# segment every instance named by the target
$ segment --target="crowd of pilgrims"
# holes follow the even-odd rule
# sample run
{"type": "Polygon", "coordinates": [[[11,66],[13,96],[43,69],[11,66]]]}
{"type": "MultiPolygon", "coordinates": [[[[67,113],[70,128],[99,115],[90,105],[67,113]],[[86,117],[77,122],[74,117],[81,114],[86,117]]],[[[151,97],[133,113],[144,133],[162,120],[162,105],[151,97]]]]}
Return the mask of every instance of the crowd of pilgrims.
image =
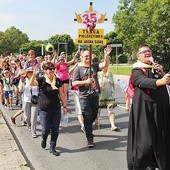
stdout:
{"type": "MultiPolygon", "coordinates": [[[[65,62],[66,58],[66,53],[62,51],[59,57],[57,57],[57,52],[55,51],[51,54],[46,54],[44,57],[40,56],[36,56],[35,52],[34,50],[30,50],[27,54],[21,54],[17,56],[5,56],[1,55],[0,58],[0,92],[1,106],[5,108],[6,109],[13,110],[13,106],[15,105],[21,108],[22,109],[18,111],[16,115],[18,115],[22,113],[24,113],[22,125],[26,125],[28,123],[32,123],[27,119],[31,116],[29,115],[31,114],[27,113],[28,108],[27,106],[23,107],[25,102],[30,102],[30,95],[38,95],[39,88],[31,87],[31,91],[27,89],[23,89],[22,84],[24,81],[26,85],[27,79],[31,78],[33,71],[36,65],[38,65],[39,69],[39,74],[38,72],[37,77],[42,77],[43,75],[43,65],[46,63],[50,62],[54,64],[55,64],[55,72],[56,76],[60,78],[63,83],[63,94],[65,102],[67,101],[69,82],[69,79],[68,69],[70,65],[74,63],[78,54],[78,51],[72,59],[71,61],[65,62]],[[62,62],[63,63],[61,68],[60,66],[62,62]],[[68,83],[65,84],[65,82],[68,82],[68,83]],[[27,95],[22,95],[25,94],[27,95]]],[[[33,137],[37,137],[35,131],[34,129],[33,132],[33,137]]],[[[33,112],[37,112],[37,108],[30,111],[33,112]]],[[[15,122],[15,115],[14,118],[11,118],[14,124],[15,122]]],[[[35,122],[36,117],[37,116],[35,116],[34,121],[35,122]]],[[[33,115],[37,115],[38,114],[33,114],[33,115]]]]}

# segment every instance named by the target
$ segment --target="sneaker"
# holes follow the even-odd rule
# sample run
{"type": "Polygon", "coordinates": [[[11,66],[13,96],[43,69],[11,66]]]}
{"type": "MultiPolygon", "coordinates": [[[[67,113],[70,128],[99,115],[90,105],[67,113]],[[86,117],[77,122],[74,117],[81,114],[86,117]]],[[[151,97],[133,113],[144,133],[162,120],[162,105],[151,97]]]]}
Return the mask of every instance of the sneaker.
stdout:
{"type": "Polygon", "coordinates": [[[36,134],[32,134],[33,139],[34,138],[37,138],[37,135],[36,134]]]}
{"type": "Polygon", "coordinates": [[[94,146],[94,144],[93,139],[88,139],[87,144],[88,149],[89,148],[93,148],[94,146]]]}
{"type": "Polygon", "coordinates": [[[27,126],[27,122],[26,121],[22,121],[22,126],[27,126]]]}
{"type": "Polygon", "coordinates": [[[7,109],[7,105],[5,105],[4,108],[7,109]]]}
{"type": "Polygon", "coordinates": [[[14,125],[17,124],[15,122],[15,118],[11,117],[11,120],[14,125]]]}

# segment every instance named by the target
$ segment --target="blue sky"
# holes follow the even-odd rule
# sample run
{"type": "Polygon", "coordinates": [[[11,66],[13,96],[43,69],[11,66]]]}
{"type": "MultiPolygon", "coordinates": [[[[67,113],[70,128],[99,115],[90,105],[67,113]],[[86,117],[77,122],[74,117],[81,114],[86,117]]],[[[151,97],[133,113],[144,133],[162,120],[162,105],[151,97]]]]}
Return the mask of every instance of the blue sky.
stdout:
{"type": "Polygon", "coordinates": [[[99,15],[107,13],[108,21],[101,24],[97,24],[97,28],[103,28],[106,34],[107,33],[114,30],[114,24],[112,24],[112,18],[117,9],[118,3],[119,0],[104,0],[106,1],[100,0],[0,0],[0,31],[4,31],[12,26],[14,26],[22,31],[22,32],[27,34],[30,40],[45,40],[56,34],[68,34],[74,39],[78,36],[77,33],[79,28],[85,28],[83,25],[74,21],[75,13],[83,14],[85,10],[88,10],[91,1],[93,4],[93,8],[97,11],[99,15]]]}

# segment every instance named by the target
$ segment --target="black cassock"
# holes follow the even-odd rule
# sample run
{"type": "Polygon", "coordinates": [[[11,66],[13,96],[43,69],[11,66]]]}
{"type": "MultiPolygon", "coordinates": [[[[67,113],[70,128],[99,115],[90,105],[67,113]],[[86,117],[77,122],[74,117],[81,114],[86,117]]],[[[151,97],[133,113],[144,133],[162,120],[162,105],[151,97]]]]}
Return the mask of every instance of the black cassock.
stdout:
{"type": "Polygon", "coordinates": [[[129,120],[128,136],[127,149],[127,160],[128,168],[132,170],[145,170],[149,166],[154,166],[162,170],[170,170],[170,109],[169,98],[166,86],[156,87],[156,80],[160,78],[158,73],[153,72],[152,68],[145,68],[147,72],[145,76],[140,68],[134,68],[132,71],[133,74],[132,79],[133,84],[136,86],[135,91],[134,97],[132,103],[129,120]]]}

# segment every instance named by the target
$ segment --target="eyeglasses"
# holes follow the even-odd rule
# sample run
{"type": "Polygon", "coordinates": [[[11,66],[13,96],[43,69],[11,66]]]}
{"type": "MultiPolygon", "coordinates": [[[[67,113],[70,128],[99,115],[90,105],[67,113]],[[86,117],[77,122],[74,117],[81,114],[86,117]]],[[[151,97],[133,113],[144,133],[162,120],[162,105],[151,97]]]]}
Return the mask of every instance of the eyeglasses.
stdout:
{"type": "Polygon", "coordinates": [[[49,67],[46,69],[51,71],[56,69],[53,67],[49,67]]]}
{"type": "Polygon", "coordinates": [[[151,50],[144,50],[146,51],[142,51],[137,54],[139,55],[140,54],[144,54],[151,53],[153,51],[151,50]]]}

